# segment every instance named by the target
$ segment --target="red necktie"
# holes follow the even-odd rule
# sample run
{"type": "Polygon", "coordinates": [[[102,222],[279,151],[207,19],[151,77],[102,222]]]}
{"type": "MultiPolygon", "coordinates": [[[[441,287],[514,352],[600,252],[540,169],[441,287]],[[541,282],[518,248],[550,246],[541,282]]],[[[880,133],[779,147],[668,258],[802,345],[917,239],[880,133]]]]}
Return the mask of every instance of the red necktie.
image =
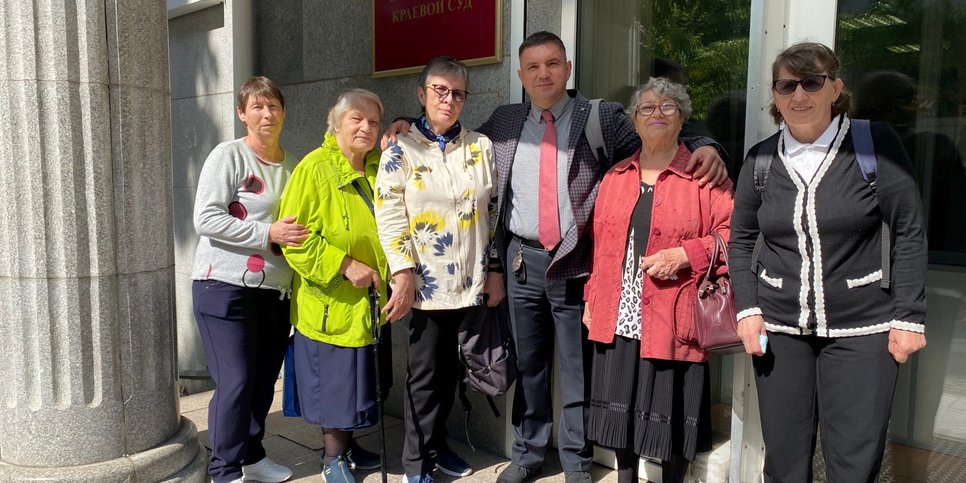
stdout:
{"type": "Polygon", "coordinates": [[[548,250],[552,250],[560,242],[560,229],[558,215],[557,180],[557,155],[556,136],[553,115],[549,110],[544,110],[541,115],[545,123],[545,128],[540,147],[539,198],[539,220],[538,235],[540,243],[548,250]]]}

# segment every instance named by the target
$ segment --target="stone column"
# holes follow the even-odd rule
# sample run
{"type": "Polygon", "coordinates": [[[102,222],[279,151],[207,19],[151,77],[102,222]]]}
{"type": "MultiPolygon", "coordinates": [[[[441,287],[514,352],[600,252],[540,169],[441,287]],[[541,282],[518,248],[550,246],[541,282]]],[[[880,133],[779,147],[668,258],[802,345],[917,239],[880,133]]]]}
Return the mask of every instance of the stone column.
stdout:
{"type": "Polygon", "coordinates": [[[4,0],[0,4],[0,180],[0,402],[0,481],[47,480],[62,481],[203,481],[206,458],[193,425],[180,417],[176,389],[176,360],[173,309],[173,253],[166,3],[156,0],[4,0]]]}

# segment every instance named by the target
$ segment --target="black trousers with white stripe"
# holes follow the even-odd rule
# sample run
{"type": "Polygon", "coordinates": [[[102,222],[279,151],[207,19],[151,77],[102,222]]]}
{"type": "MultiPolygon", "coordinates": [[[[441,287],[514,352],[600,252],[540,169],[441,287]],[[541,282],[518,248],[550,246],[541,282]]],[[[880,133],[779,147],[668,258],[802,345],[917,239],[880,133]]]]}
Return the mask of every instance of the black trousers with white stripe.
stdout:
{"type": "Polygon", "coordinates": [[[455,400],[458,383],[462,376],[463,366],[458,357],[458,327],[470,308],[452,310],[427,310],[413,309],[408,325],[407,370],[404,398],[405,436],[402,457],[403,468],[407,476],[417,476],[432,473],[440,452],[448,451],[446,423],[455,400]]]}
{"type": "Polygon", "coordinates": [[[828,338],[789,335],[769,332],[768,350],[763,357],[753,357],[766,455],[764,471],[765,482],[801,483],[812,482],[812,461],[818,428],[826,463],[828,483],[878,481],[899,367],[888,351],[888,333],[850,337],[828,338]]]}

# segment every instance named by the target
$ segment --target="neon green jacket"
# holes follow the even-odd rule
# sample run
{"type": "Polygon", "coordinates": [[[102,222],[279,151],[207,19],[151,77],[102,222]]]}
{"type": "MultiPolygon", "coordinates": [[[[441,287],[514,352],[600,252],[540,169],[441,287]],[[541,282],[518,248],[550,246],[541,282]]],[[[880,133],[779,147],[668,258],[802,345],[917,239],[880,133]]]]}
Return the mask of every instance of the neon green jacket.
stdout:
{"type": "Polygon", "coordinates": [[[288,263],[295,270],[290,322],[299,332],[311,339],[342,347],[360,347],[372,343],[368,289],[354,287],[339,271],[343,258],[348,256],[377,270],[380,275],[380,308],[386,301],[385,283],[388,272],[387,262],[380,244],[373,213],[354,186],[355,179],[370,199],[381,155],[375,149],[366,156],[365,179],[355,171],[341,151],[333,135],[326,134],[323,145],[310,153],[297,165],[290,178],[280,204],[279,219],[294,215],[297,223],[304,224],[311,234],[300,247],[283,246],[282,251],[288,263]]]}

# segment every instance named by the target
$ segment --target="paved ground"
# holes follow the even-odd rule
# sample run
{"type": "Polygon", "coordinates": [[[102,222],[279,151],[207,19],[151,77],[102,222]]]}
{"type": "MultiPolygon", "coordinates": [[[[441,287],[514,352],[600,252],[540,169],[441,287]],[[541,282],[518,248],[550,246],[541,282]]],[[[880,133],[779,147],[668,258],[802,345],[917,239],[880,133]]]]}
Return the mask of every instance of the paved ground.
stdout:
{"type": "MultiPolygon", "coordinates": [[[[265,442],[266,450],[272,459],[293,469],[293,482],[318,483],[324,482],[319,473],[319,454],[323,446],[321,431],[305,423],[299,418],[285,418],[281,412],[281,384],[279,382],[274,405],[268,418],[265,442]]],[[[939,448],[933,452],[896,444],[887,444],[881,477],[883,482],[933,483],[966,481],[966,465],[963,458],[954,456],[963,454],[961,443],[948,442],[957,448],[939,448]]],[[[510,462],[502,456],[483,450],[472,451],[463,441],[451,440],[449,444],[477,470],[472,476],[458,479],[459,483],[493,482],[499,473],[510,462]]],[[[692,481],[721,482],[726,480],[728,464],[726,448],[717,448],[713,453],[700,455],[696,467],[692,469],[692,481]]],[[[208,391],[180,398],[182,414],[194,422],[199,432],[199,440],[207,447],[207,407],[212,393],[208,391]]],[[[400,481],[402,472],[400,461],[403,433],[402,420],[387,416],[387,445],[389,481],[396,483],[400,481]]],[[[552,450],[545,465],[544,476],[536,481],[541,483],[564,482],[564,477],[555,454],[552,450]]],[[[612,470],[595,464],[591,471],[595,482],[616,483],[616,473],[612,470]]],[[[360,442],[366,448],[373,450],[378,448],[378,437],[374,427],[356,434],[360,442]]],[[[356,473],[359,482],[379,483],[381,479],[378,470],[356,473]]],[[[824,482],[824,461],[819,450],[814,459],[816,482],[824,482]]],[[[446,483],[458,480],[438,473],[433,476],[441,483],[446,483]]]]}
{"type": "MultiPolygon", "coordinates": [[[[323,446],[321,430],[305,423],[301,419],[284,417],[281,412],[281,382],[278,383],[275,403],[267,420],[267,432],[264,442],[268,456],[275,461],[291,468],[294,472],[292,481],[308,483],[323,483],[319,471],[319,454],[323,446]]],[[[459,483],[493,482],[509,461],[504,457],[479,449],[474,452],[463,442],[451,439],[450,444],[476,471],[472,476],[458,479],[459,483]]],[[[194,422],[199,432],[199,440],[207,447],[208,442],[207,425],[207,408],[212,392],[204,392],[180,398],[181,414],[194,422]]],[[[386,423],[389,482],[400,482],[402,472],[400,460],[403,436],[402,420],[387,416],[386,423]]],[[[544,476],[536,481],[541,483],[564,482],[564,477],[555,453],[549,456],[544,468],[544,476]]],[[[361,445],[371,450],[378,449],[378,437],[374,428],[356,433],[361,445]]],[[[592,474],[594,482],[616,482],[616,471],[594,464],[592,474]]],[[[381,481],[379,470],[356,473],[359,482],[377,483],[381,481]]],[[[456,479],[437,473],[433,477],[439,482],[450,482],[456,479]]]]}

